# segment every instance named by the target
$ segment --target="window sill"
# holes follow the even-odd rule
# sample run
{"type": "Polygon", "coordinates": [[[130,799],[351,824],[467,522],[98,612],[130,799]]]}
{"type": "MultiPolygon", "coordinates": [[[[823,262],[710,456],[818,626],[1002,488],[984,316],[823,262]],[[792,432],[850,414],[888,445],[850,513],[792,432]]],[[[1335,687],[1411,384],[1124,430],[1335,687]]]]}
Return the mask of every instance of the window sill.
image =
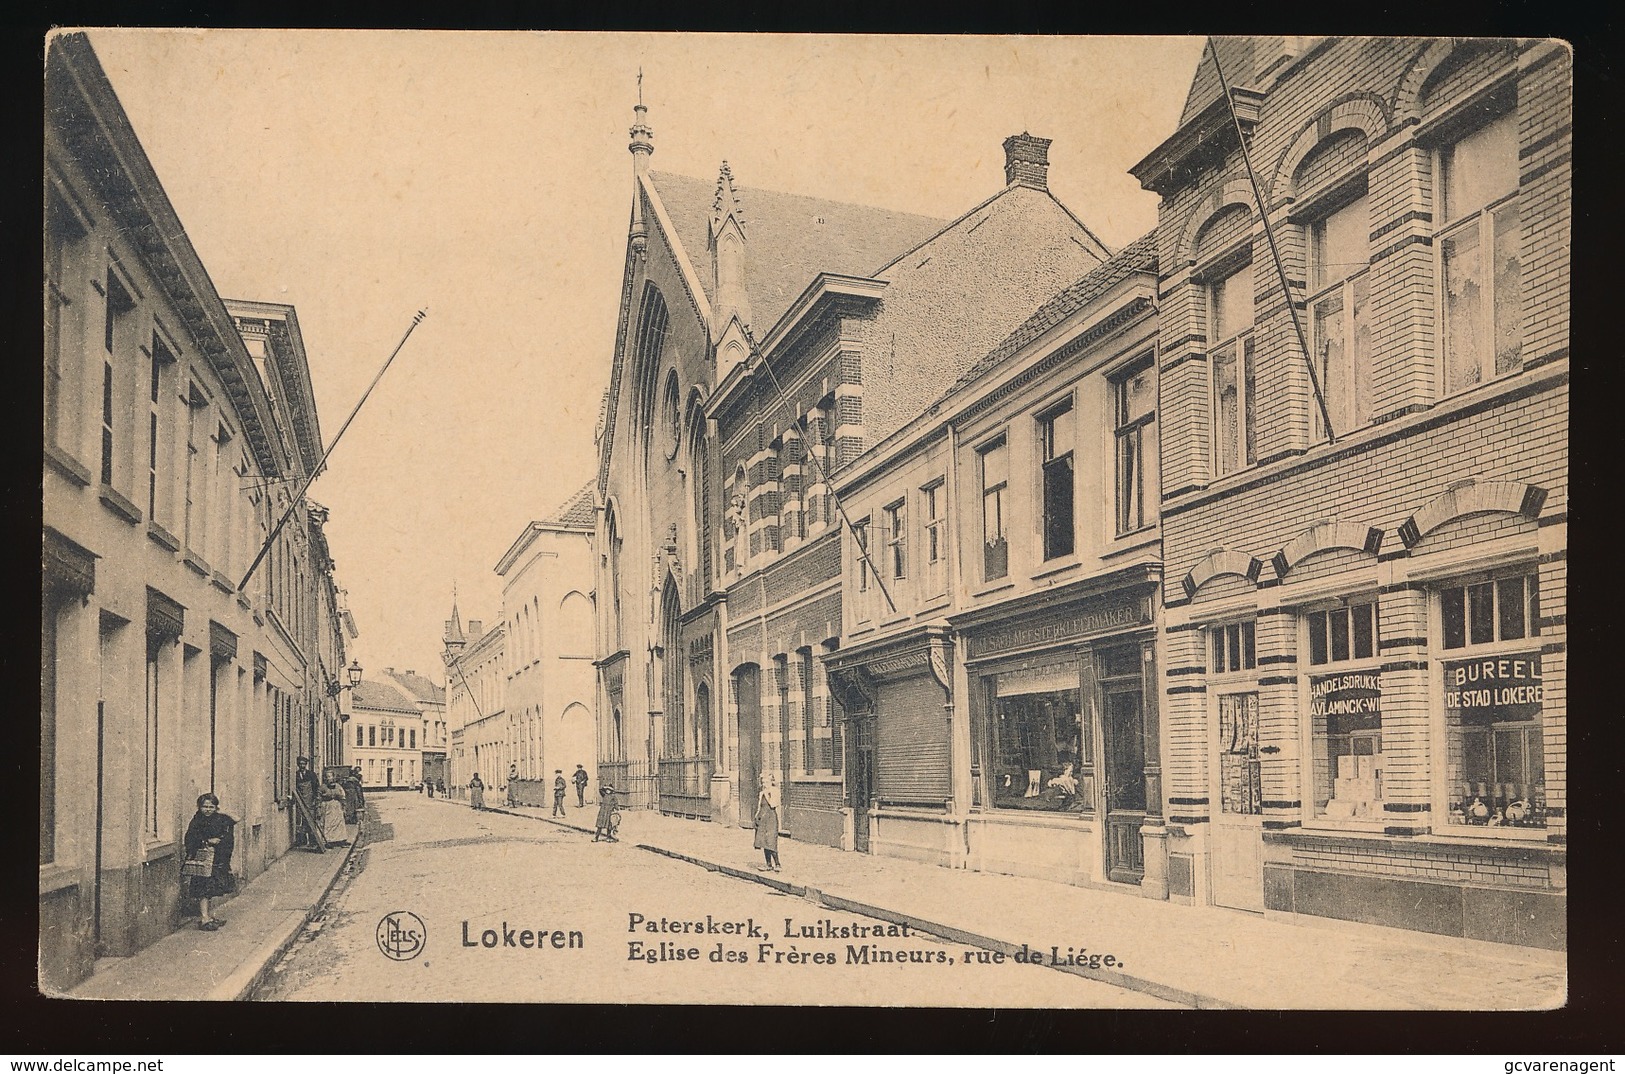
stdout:
{"type": "Polygon", "coordinates": [[[1048,561],[1038,570],[1032,573],[1030,577],[1035,581],[1064,573],[1077,568],[1081,565],[1081,560],[1075,553],[1067,556],[1048,561]]]}
{"type": "Polygon", "coordinates": [[[92,476],[88,468],[78,461],[69,451],[54,444],[46,443],[44,447],[44,460],[70,481],[83,487],[89,486],[92,482],[92,476]]]}
{"type": "Polygon", "coordinates": [[[1030,810],[1014,810],[983,806],[972,811],[971,817],[975,819],[992,820],[1027,827],[1033,827],[1092,830],[1095,826],[1095,814],[1091,812],[1073,813],[1030,810]]]}
{"type": "Polygon", "coordinates": [[[147,535],[151,540],[173,552],[180,551],[180,540],[155,520],[149,519],[147,526],[147,535]]]}
{"type": "Polygon", "coordinates": [[[801,774],[793,774],[790,778],[791,783],[815,785],[839,785],[844,780],[842,776],[829,773],[803,773],[801,774]]]}
{"type": "Polygon", "coordinates": [[[99,489],[99,498],[102,504],[123,520],[132,525],[139,524],[143,517],[141,510],[131,501],[111,486],[102,483],[99,489]]]}
{"type": "Polygon", "coordinates": [[[922,617],[948,607],[951,603],[947,594],[944,592],[933,595],[920,607],[918,615],[922,617]]]}
{"type": "Polygon", "coordinates": [[[56,862],[39,866],[38,883],[38,894],[42,896],[73,887],[79,886],[81,880],[80,871],[72,865],[56,862]]]}
{"type": "Polygon", "coordinates": [[[145,845],[143,852],[143,859],[146,863],[150,864],[156,861],[174,856],[177,850],[177,843],[172,840],[164,840],[145,845]]]}
{"type": "Polygon", "coordinates": [[[981,589],[973,590],[971,594],[972,598],[981,598],[1013,589],[1015,585],[1014,580],[1002,579],[996,583],[981,589]]]}
{"type": "Polygon", "coordinates": [[[183,555],[183,561],[186,566],[203,578],[210,578],[212,571],[208,564],[194,552],[186,551],[183,555]]]}
{"type": "Polygon", "coordinates": [[[1113,541],[1113,547],[1101,556],[1104,561],[1115,557],[1125,555],[1148,548],[1156,544],[1161,538],[1154,523],[1141,528],[1115,537],[1113,541]]]}
{"type": "Polygon", "coordinates": [[[219,571],[211,571],[210,576],[211,583],[218,589],[225,593],[231,594],[235,592],[235,588],[231,582],[224,574],[219,571]]]}

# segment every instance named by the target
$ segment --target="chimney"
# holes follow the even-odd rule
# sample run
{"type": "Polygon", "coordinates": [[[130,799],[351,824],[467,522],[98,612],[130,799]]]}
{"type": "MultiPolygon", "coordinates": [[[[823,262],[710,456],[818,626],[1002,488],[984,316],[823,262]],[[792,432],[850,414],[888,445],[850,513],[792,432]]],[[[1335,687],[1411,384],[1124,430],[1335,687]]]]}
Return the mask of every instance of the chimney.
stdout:
{"type": "Polygon", "coordinates": [[[417,673],[412,669],[407,669],[404,673],[405,676],[413,676],[417,673]]]}
{"type": "Polygon", "coordinates": [[[385,674],[390,675],[394,674],[394,667],[385,667],[383,670],[385,674]]]}
{"type": "Polygon", "coordinates": [[[1034,136],[1026,132],[1006,138],[1003,144],[1006,156],[1005,172],[1007,185],[1020,185],[1039,190],[1047,190],[1048,149],[1053,140],[1034,136]]]}
{"type": "Polygon", "coordinates": [[[481,620],[470,620],[468,623],[468,634],[471,639],[478,639],[483,633],[483,625],[481,620]]]}

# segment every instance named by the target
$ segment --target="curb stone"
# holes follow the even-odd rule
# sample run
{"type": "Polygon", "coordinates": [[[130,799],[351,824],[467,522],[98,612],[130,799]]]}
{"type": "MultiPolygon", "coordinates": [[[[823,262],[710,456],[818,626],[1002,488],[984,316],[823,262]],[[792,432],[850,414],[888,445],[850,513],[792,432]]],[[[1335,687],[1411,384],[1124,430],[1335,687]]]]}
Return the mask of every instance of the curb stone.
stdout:
{"type": "MultiPolygon", "coordinates": [[[[645,843],[636,843],[638,849],[697,866],[716,873],[755,883],[840,911],[856,913],[896,924],[904,924],[926,935],[1011,956],[1021,950],[1021,945],[934,922],[906,913],[839,896],[814,888],[798,885],[645,843]]],[[[1107,968],[1092,968],[1085,966],[1051,966],[1047,968],[1195,1009],[1246,1009],[1221,999],[1107,968]]],[[[566,822],[499,809],[489,811],[548,823],[586,833],[591,830],[566,822]]]]}

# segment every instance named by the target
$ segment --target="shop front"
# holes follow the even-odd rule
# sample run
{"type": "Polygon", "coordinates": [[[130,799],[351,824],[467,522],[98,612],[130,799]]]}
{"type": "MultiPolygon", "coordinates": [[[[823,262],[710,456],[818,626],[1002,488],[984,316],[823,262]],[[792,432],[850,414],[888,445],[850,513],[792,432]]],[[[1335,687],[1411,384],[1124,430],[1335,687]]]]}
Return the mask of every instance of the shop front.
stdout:
{"type": "Polygon", "coordinates": [[[1155,581],[1141,568],[954,617],[964,647],[969,706],[971,803],[967,823],[968,864],[973,868],[1073,883],[1129,885],[1149,897],[1164,898],[1166,886],[1153,625],[1155,581]]]}
{"type": "Polygon", "coordinates": [[[850,818],[849,836],[842,843],[849,849],[952,867],[964,866],[962,817],[954,791],[953,641],[942,626],[927,626],[833,653],[826,661],[830,685],[845,719],[846,811],[850,818]]]}

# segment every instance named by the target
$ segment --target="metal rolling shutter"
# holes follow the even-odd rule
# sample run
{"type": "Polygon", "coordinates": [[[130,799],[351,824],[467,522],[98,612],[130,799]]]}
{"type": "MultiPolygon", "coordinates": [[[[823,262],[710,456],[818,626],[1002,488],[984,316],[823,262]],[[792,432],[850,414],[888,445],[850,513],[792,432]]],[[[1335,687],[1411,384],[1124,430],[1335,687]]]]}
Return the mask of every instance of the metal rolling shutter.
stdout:
{"type": "Polygon", "coordinates": [[[876,708],[876,796],[886,800],[942,802],[950,795],[949,735],[944,692],[928,674],[882,684],[876,708]]]}

